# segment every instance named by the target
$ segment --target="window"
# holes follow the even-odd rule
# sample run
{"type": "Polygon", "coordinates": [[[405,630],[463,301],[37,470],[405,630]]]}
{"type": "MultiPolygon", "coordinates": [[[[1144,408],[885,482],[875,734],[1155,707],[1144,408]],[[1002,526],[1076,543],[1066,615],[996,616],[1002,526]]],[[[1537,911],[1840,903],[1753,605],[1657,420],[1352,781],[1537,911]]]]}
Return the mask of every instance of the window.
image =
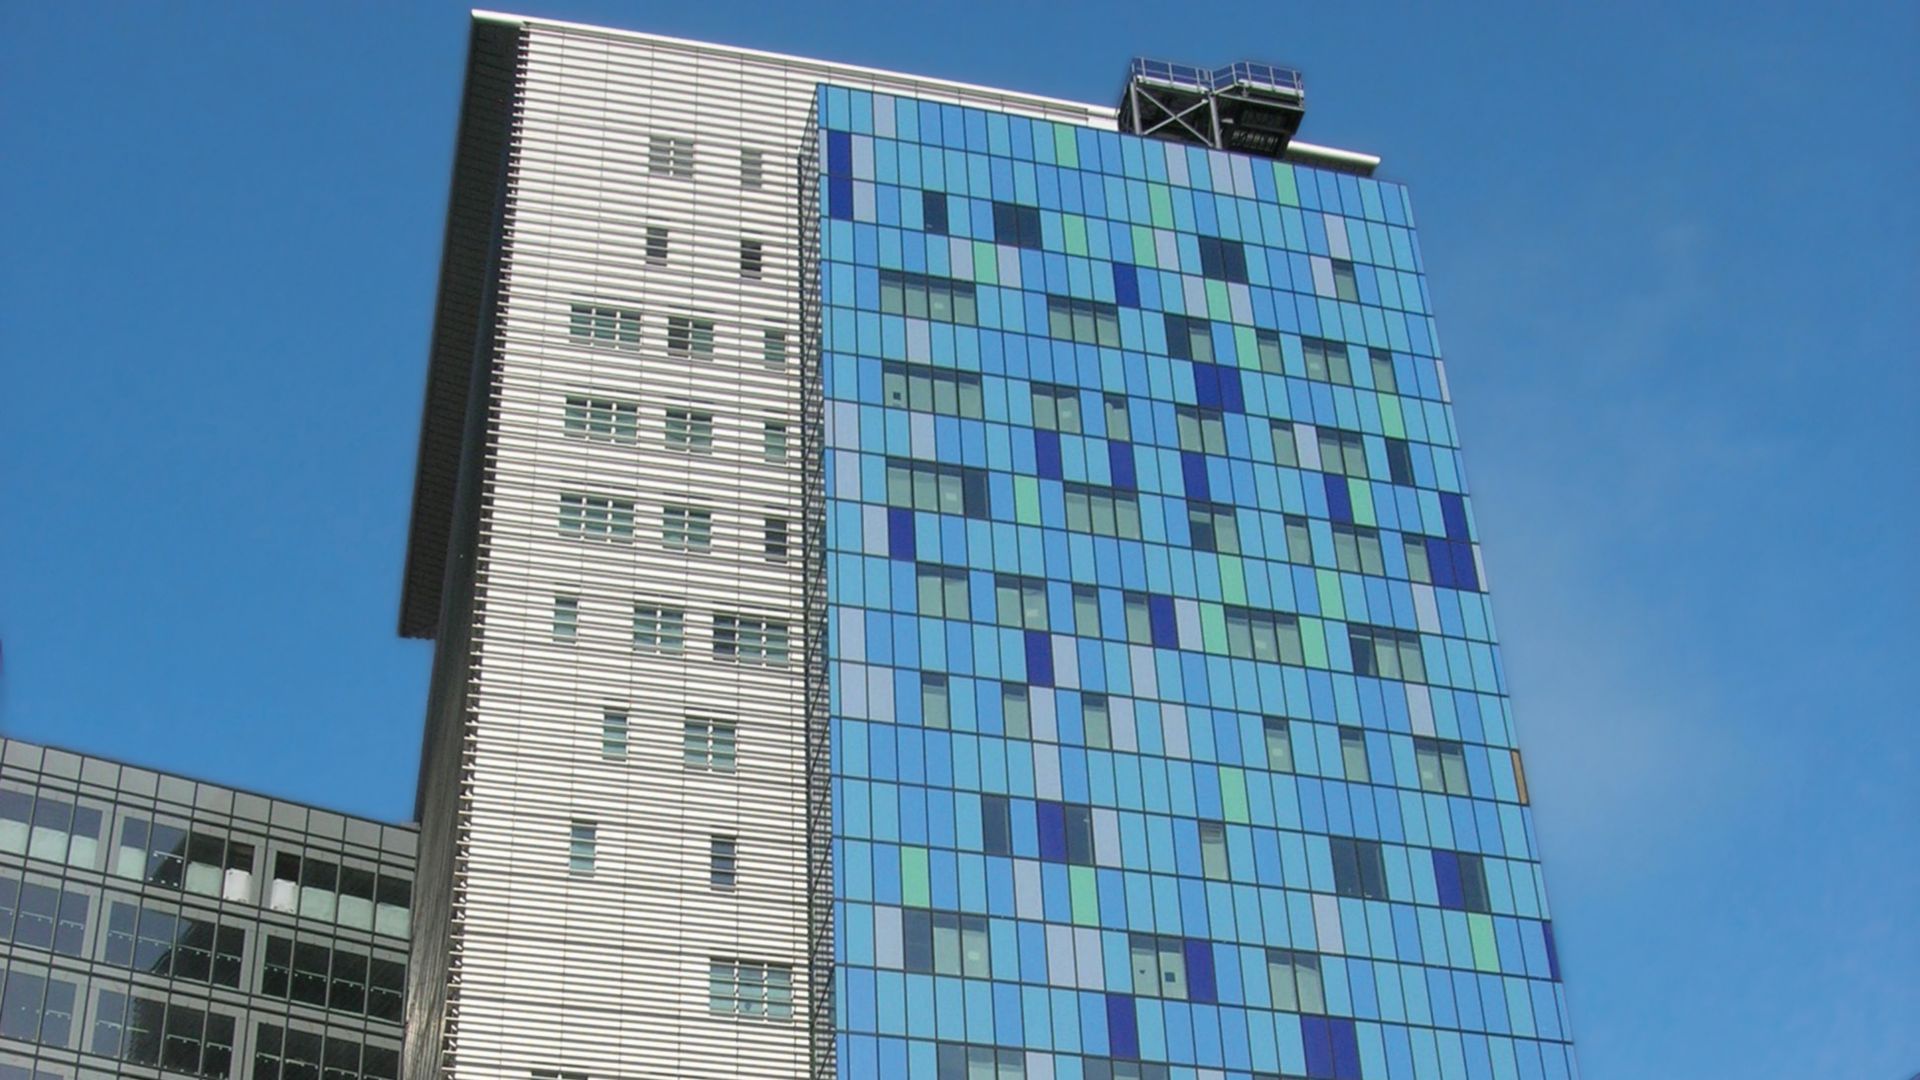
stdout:
{"type": "Polygon", "coordinates": [[[985,853],[996,855],[1012,855],[1010,806],[1008,797],[984,794],[981,798],[982,816],[982,846],[985,853]]]}
{"type": "Polygon", "coordinates": [[[1142,537],[1139,505],[1136,494],[1116,489],[1069,482],[1064,485],[1067,529],[1124,539],[1137,540],[1142,537]]]}
{"type": "Polygon", "coordinates": [[[902,925],[903,962],[908,972],[982,978],[991,977],[987,920],[982,916],[909,909],[903,912],[902,925]]]}
{"type": "Polygon", "coordinates": [[[1413,467],[1413,461],[1409,443],[1405,440],[1389,437],[1384,439],[1391,482],[1397,484],[1411,486],[1416,483],[1413,467]]]}
{"type": "Polygon", "coordinates": [[[966,570],[920,563],[916,568],[917,612],[921,615],[965,620],[970,617],[969,579],[966,570]]]}
{"type": "Polygon", "coordinates": [[[972,373],[949,371],[890,361],[883,364],[883,393],[886,406],[978,419],[984,418],[981,375],[972,373]]]}
{"type": "Polygon", "coordinates": [[[1248,608],[1230,606],[1225,609],[1228,654],[1239,658],[1299,665],[1304,664],[1304,653],[1297,620],[1293,615],[1248,608]]]}
{"type": "Polygon", "coordinates": [[[1340,727],[1339,735],[1343,774],[1345,779],[1356,782],[1370,782],[1370,771],[1364,734],[1360,729],[1351,727],[1340,727]]]}
{"type": "Polygon", "coordinates": [[[576,493],[564,493],[559,496],[559,530],[562,535],[589,539],[624,540],[632,538],[634,523],[634,502],[630,500],[576,493]]]}
{"type": "Polygon", "coordinates": [[[1416,535],[1403,535],[1402,540],[1409,578],[1413,582],[1424,584],[1431,584],[1433,580],[1424,538],[1416,535]]]}
{"type": "MultiPolygon", "coordinates": [[[[102,810],[45,794],[36,797],[32,792],[0,787],[0,850],[89,869],[97,869],[103,815],[102,810]]],[[[131,876],[140,875],[123,870],[118,872],[131,876]]]]}
{"type": "Polygon", "coordinates": [[[1136,995],[1183,1000],[1188,996],[1186,964],[1182,938],[1135,933],[1129,935],[1129,955],[1133,978],[1133,991],[1136,995]]]}
{"type": "Polygon", "coordinates": [[[961,515],[972,518],[988,518],[988,484],[986,471],[976,468],[945,465],[889,457],[886,469],[886,502],[899,508],[961,515]]]}
{"type": "Polygon", "coordinates": [[[1002,685],[1001,699],[1004,734],[1010,738],[1026,739],[1031,738],[1030,701],[1027,686],[1009,683],[1002,685]]]}
{"type": "MultiPolygon", "coordinates": [[[[78,988],[74,982],[22,966],[14,966],[7,976],[4,998],[0,998],[0,1036],[65,1048],[72,1046],[73,1017],[78,988]]],[[[192,1071],[197,1071],[197,1056],[192,1071]]]]}
{"type": "MultiPolygon", "coordinates": [[[[364,1044],[338,1036],[284,1029],[277,1025],[261,1022],[256,1025],[253,1066],[248,1075],[258,1080],[399,1080],[399,1050],[370,1043],[364,1044]]],[[[536,1071],[533,1076],[559,1077],[563,1080],[585,1080],[579,1073],[543,1073],[536,1071]]],[[[204,1074],[226,1078],[228,1071],[204,1074]]]]}
{"type": "Polygon", "coordinates": [[[1213,454],[1227,454],[1227,447],[1223,414],[1219,410],[1177,405],[1175,411],[1178,442],[1180,450],[1213,454]]]}
{"type": "Polygon", "coordinates": [[[1035,383],[1032,387],[1032,404],[1033,426],[1038,429],[1077,434],[1082,432],[1080,401],[1078,392],[1070,388],[1035,383]]]}
{"type": "Polygon", "coordinates": [[[1122,598],[1123,624],[1126,638],[1129,642],[1137,644],[1152,644],[1152,638],[1150,605],[1147,596],[1140,593],[1126,592],[1122,598]]]}
{"type": "Polygon", "coordinates": [[[764,422],[763,442],[763,452],[765,459],[770,462],[783,462],[787,459],[788,441],[787,425],[783,422],[768,421],[764,422]]]}
{"type": "Polygon", "coordinates": [[[670,247],[670,231],[666,227],[649,225],[645,230],[645,260],[649,265],[664,266],[668,262],[670,247]]]}
{"type": "Polygon", "coordinates": [[[552,639],[556,642],[570,642],[576,640],[578,634],[579,618],[579,596],[561,594],[554,597],[552,616],[552,639]]]}
{"type": "Polygon", "coordinates": [[[743,190],[760,190],[764,188],[766,180],[765,153],[762,149],[747,147],[740,150],[740,182],[743,190]]]}
{"type": "Polygon", "coordinates": [[[1221,504],[1190,500],[1188,504],[1188,519],[1191,543],[1194,550],[1237,555],[1240,551],[1235,513],[1232,507],[1221,504]]]}
{"type": "Polygon", "coordinates": [[[1350,646],[1354,672],[1359,675],[1419,682],[1425,682],[1426,676],[1418,633],[1358,624],[1349,624],[1350,646]]]}
{"type": "MultiPolygon", "coordinates": [[[[114,873],[171,889],[242,901],[250,899],[254,850],[253,845],[133,817],[123,820],[114,873]]],[[[35,809],[37,834],[49,800],[43,797],[35,809]]],[[[69,812],[74,807],[60,803],[69,812]]]]}
{"type": "Polygon", "coordinates": [[[1112,749],[1113,745],[1109,699],[1103,694],[1088,693],[1083,696],[1082,706],[1084,739],[1086,747],[1097,749],[1112,749]]]}
{"type": "Polygon", "coordinates": [[[1049,295],[1047,299],[1049,336],[1056,339],[1117,349],[1121,344],[1118,309],[1116,304],[1049,295]]]}
{"type": "Polygon", "coordinates": [[[1369,475],[1363,440],[1360,434],[1331,428],[1322,427],[1316,429],[1322,471],[1364,479],[1369,475]]]}
{"type": "Polygon", "coordinates": [[[1354,264],[1348,260],[1332,259],[1331,264],[1336,297],[1343,301],[1358,302],[1360,298],[1358,289],[1354,264]]]}
{"type": "Polygon", "coordinates": [[[711,835],[710,840],[710,884],[713,889],[731,891],[736,887],[738,878],[738,839],[729,835],[711,835]]]}
{"type": "Polygon", "coordinates": [[[922,211],[924,231],[931,234],[944,235],[949,232],[949,217],[947,199],[944,193],[933,191],[922,191],[922,211]]]}
{"type": "Polygon", "coordinates": [[[1302,349],[1308,378],[1321,381],[1328,381],[1344,385],[1352,385],[1352,380],[1348,350],[1344,343],[1320,338],[1302,336],[1302,349]]]}
{"type": "Polygon", "coordinates": [[[1098,637],[1102,635],[1099,602],[1099,591],[1096,586],[1072,586],[1072,593],[1074,632],[1082,637],[1098,637]]]}
{"type": "Polygon", "coordinates": [[[974,326],[977,321],[976,290],[972,282],[901,271],[881,270],[879,274],[881,312],[887,314],[974,326]]]}
{"type": "Polygon", "coordinates": [[[787,560],[789,545],[789,521],[782,517],[766,517],[764,521],[764,551],[766,559],[771,562],[783,563],[787,560]]]}
{"type": "Polygon", "coordinates": [[[1247,260],[1244,245],[1238,241],[1201,236],[1197,240],[1203,276],[1243,284],[1248,283],[1247,260]]]}
{"type": "Polygon", "coordinates": [[[1164,317],[1168,352],[1173,358],[1209,363],[1215,360],[1210,323],[1206,320],[1167,313],[1164,317]]]}
{"type": "Polygon", "coordinates": [[[711,454],[714,447],[714,413],[682,407],[669,407],[664,410],[665,426],[665,445],[670,450],[687,453],[711,454]]]}
{"type": "Polygon", "coordinates": [[[662,508],[662,543],[668,550],[693,551],[708,551],[712,545],[712,511],[686,506],[667,505],[662,508]]]}
{"type": "Polygon", "coordinates": [[[1264,744],[1268,768],[1274,771],[1292,772],[1295,768],[1290,739],[1290,732],[1286,719],[1267,717],[1263,721],[1264,744]]]}
{"type": "Polygon", "coordinates": [[[995,576],[995,599],[996,619],[1002,625],[1024,629],[1043,630],[1048,628],[1048,606],[1046,584],[1043,580],[1002,574],[995,576]]]}
{"type": "Polygon", "coordinates": [[[786,359],[786,333],[781,329],[765,328],[763,332],[763,349],[762,358],[764,366],[771,370],[779,370],[785,367],[786,359]]]}
{"type": "Polygon", "coordinates": [[[1267,953],[1268,974],[1274,1009],[1282,1011],[1310,1013],[1325,1013],[1326,1005],[1318,956],[1310,953],[1271,949],[1267,953]]]}
{"type": "Polygon", "coordinates": [[[1375,575],[1384,575],[1384,565],[1378,532],[1370,528],[1334,523],[1332,527],[1337,568],[1343,571],[1375,575]]]}
{"type": "Polygon", "coordinates": [[[575,876],[591,876],[594,872],[597,853],[597,822],[575,819],[570,823],[568,872],[575,876]]]}
{"type": "Polygon", "coordinates": [[[1202,870],[1205,877],[1223,881],[1229,877],[1227,850],[1224,823],[1203,821],[1198,824],[1202,870]]]}
{"type": "Polygon", "coordinates": [[[632,350],[639,348],[641,316],[638,311],[585,303],[572,303],[570,307],[569,333],[571,337],[596,345],[632,350]]]}
{"type": "Polygon", "coordinates": [[[1381,844],[1373,841],[1335,837],[1329,841],[1335,878],[1335,888],[1338,895],[1370,899],[1388,899],[1381,844]]]}
{"type": "Polygon", "coordinates": [[[667,328],[667,350],[670,355],[683,358],[709,359],[713,356],[715,339],[715,325],[713,321],[687,316],[668,316],[666,320],[667,328]]]}
{"type": "Polygon", "coordinates": [[[265,996],[397,1023],[403,1019],[403,999],[406,981],[405,962],[343,947],[335,947],[273,935],[266,939],[259,993],[265,996]]]}
{"type": "Polygon", "coordinates": [[[743,278],[759,280],[764,277],[766,261],[765,243],[760,240],[743,238],[739,245],[739,263],[740,273],[743,278]]]}
{"type": "Polygon", "coordinates": [[[322,922],[336,921],[351,928],[371,929],[377,934],[406,937],[410,928],[411,880],[351,865],[341,866],[322,858],[281,851],[276,856],[266,904],[268,909],[322,922]]]}
{"type": "Polygon", "coordinates": [[[1518,750],[1510,750],[1516,785],[1518,802],[1524,805],[1530,802],[1529,793],[1521,756],[1518,750]]]}
{"type": "Polygon", "coordinates": [[[654,175],[678,179],[691,179],[694,174],[694,143],[691,138],[656,133],[650,136],[648,155],[649,172],[654,175]]]}
{"type": "Polygon", "coordinates": [[[1415,736],[1413,741],[1419,784],[1422,790],[1435,793],[1471,796],[1462,743],[1415,736]]]}
{"type": "Polygon", "coordinates": [[[1124,441],[1131,439],[1130,421],[1127,403],[1123,396],[1114,394],[1105,394],[1103,398],[1106,426],[1106,437],[1111,440],[1124,441]]]}
{"type": "MultiPolygon", "coordinates": [[[[102,989],[99,994],[89,1048],[95,1054],[150,1068],[159,1067],[172,1071],[224,1080],[231,1075],[236,1019],[230,1015],[116,990],[102,989]]],[[[64,997],[68,1007],[65,1021],[71,1022],[72,986],[64,997]]],[[[64,1031],[59,1042],[65,1046],[72,1035],[64,1031]]],[[[41,1041],[48,1041],[43,1027],[41,1041]]],[[[318,1078],[317,1071],[306,1075],[318,1078]]]]}
{"type": "Polygon", "coordinates": [[[604,711],[602,719],[601,751],[603,760],[614,762],[627,761],[628,749],[629,717],[624,710],[609,709],[604,711]]]}
{"type": "Polygon", "coordinates": [[[922,674],[921,679],[921,713],[922,725],[928,728],[945,729],[950,727],[949,683],[946,676],[939,674],[922,674]]]}
{"type": "Polygon", "coordinates": [[[583,395],[568,395],[565,400],[564,419],[564,432],[569,437],[624,444],[631,444],[637,440],[637,404],[583,395]]]}
{"type": "Polygon", "coordinates": [[[731,615],[716,614],[714,618],[714,654],[716,658],[769,666],[785,666],[788,661],[788,624],[780,621],[731,615]]]}
{"type": "Polygon", "coordinates": [[[8,875],[0,875],[0,943],[10,939],[15,946],[46,950],[69,956],[81,956],[86,950],[87,917],[92,901],[87,894],[8,875]]]}
{"type": "MultiPolygon", "coordinates": [[[[108,910],[106,943],[103,958],[109,964],[171,978],[233,988],[240,987],[245,937],[244,928],[218,925],[213,921],[149,908],[128,902],[114,901],[108,910]]],[[[84,910],[80,910],[81,922],[72,928],[70,948],[57,950],[73,956],[84,952],[84,910]]]]}
{"type": "Polygon", "coordinates": [[[1293,515],[1284,515],[1283,520],[1288,562],[1311,566],[1314,561],[1312,548],[1310,527],[1306,518],[1293,515]]]}
{"type": "Polygon", "coordinates": [[[666,653],[681,653],[685,648],[685,614],[683,610],[652,605],[637,604],[634,608],[633,623],[633,636],[636,649],[666,653]]]}
{"type": "Polygon", "coordinates": [[[1037,207],[1023,206],[996,200],[992,205],[994,239],[996,243],[1038,250],[1043,247],[1043,240],[1040,211],[1037,207]]]}
{"type": "MultiPolygon", "coordinates": [[[[986,1046],[974,1046],[942,1042],[935,1045],[935,1070],[931,1080],[1026,1080],[1024,1051],[986,1046]]],[[[1085,1080],[1095,1080],[1091,1070],[1084,1072],[1085,1080]]]]}
{"type": "Polygon", "coordinates": [[[755,961],[716,958],[710,961],[710,1006],[713,1013],[784,1021],[792,1018],[792,971],[789,966],[755,961]]]}
{"type": "Polygon", "coordinates": [[[1371,347],[1368,352],[1374,388],[1379,391],[1391,393],[1397,392],[1397,380],[1391,354],[1385,350],[1371,347]]]}
{"type": "Polygon", "coordinates": [[[1289,467],[1299,467],[1298,453],[1294,430],[1291,424],[1283,421],[1272,421],[1270,425],[1272,448],[1276,464],[1289,467]]]}
{"type": "Polygon", "coordinates": [[[735,772],[737,762],[737,726],[734,722],[707,718],[689,717],[683,723],[683,763],[690,767],[725,773],[735,772]]]}
{"type": "Polygon", "coordinates": [[[1256,355],[1260,369],[1265,372],[1275,374],[1285,374],[1284,357],[1280,335],[1274,331],[1258,329],[1255,331],[1256,355]]]}

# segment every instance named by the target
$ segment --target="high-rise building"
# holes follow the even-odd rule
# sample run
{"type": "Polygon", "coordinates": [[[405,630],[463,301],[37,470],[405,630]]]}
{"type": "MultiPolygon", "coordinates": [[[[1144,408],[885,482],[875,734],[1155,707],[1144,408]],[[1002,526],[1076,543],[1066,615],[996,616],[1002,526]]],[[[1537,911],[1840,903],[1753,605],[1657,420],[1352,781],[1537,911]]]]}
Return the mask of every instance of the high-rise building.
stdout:
{"type": "Polygon", "coordinates": [[[1554,946],[1436,338],[1405,189],[1371,176],[1378,159],[1294,140],[1306,99],[1297,73],[1256,63],[1209,70],[1136,60],[1115,108],[600,28],[481,13],[473,28],[428,381],[400,631],[438,641],[419,792],[422,850],[407,1047],[407,1076],[632,1078],[646,1076],[1557,1078],[1575,1075],[1554,946]]]}
{"type": "Polygon", "coordinates": [[[416,832],[410,827],[379,823],[72,752],[0,738],[0,1080],[102,1080],[109,1077],[197,1077],[215,1080],[398,1080],[416,832]]]}

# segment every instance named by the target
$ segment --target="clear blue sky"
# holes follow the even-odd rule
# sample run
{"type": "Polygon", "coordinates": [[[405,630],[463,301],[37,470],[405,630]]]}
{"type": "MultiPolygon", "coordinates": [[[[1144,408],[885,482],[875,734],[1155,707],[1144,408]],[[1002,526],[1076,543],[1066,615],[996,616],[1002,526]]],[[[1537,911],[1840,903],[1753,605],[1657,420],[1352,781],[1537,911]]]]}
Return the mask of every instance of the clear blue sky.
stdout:
{"type": "MultiPolygon", "coordinates": [[[[1920,717],[1916,715],[1917,375],[1920,5],[1660,4],[965,4],[941,18],[908,4],[694,4],[537,3],[529,11],[1107,102],[1134,52],[1208,64],[1251,55],[1301,66],[1309,82],[1308,140],[1382,153],[1385,175],[1412,184],[1530,771],[1586,1078],[1907,1078],[1920,1064],[1920,717]]],[[[465,34],[464,10],[443,4],[14,5],[0,7],[0,720],[5,731],[382,817],[409,814],[430,649],[393,632],[465,34]]]]}

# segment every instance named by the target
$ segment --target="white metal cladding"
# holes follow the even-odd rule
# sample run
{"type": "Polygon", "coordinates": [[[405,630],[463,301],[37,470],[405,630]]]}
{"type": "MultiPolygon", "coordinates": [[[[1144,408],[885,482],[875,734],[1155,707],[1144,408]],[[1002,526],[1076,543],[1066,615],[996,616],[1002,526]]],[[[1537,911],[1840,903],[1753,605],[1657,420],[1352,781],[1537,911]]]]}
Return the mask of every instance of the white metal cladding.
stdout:
{"type": "Polygon", "coordinates": [[[445,970],[449,997],[439,1036],[444,1076],[513,1078],[556,1069],[598,1077],[803,1075],[808,1058],[804,620],[803,616],[799,161],[818,83],[834,81],[1101,125],[1111,111],[715,47],[529,21],[510,148],[489,416],[462,763],[428,761],[429,772],[464,768],[458,802],[422,810],[458,818],[429,836],[457,835],[450,930],[423,970],[445,970]],[[793,969],[792,1020],[716,1016],[709,1006],[709,960],[718,956],[793,969]],[[714,656],[715,613],[776,620],[789,626],[789,665],[760,668],[714,656]],[[738,771],[719,775],[683,765],[683,722],[691,716],[738,723],[738,771]],[[558,513],[565,494],[632,502],[631,536],[562,536],[558,513]],[[566,427],[569,396],[635,405],[632,441],[583,439],[566,427]],[[634,647],[635,605],[685,610],[685,650],[676,655],[634,647]],[[685,553],[662,545],[661,512],[670,504],[712,511],[711,550],[685,553]],[[676,451],[664,439],[669,407],[714,415],[711,453],[676,451]],[[708,884],[711,835],[739,837],[738,887],[721,893],[708,884]],[[693,178],[663,175],[650,166],[654,135],[692,140],[693,178]],[[713,322],[712,355],[675,355],[668,344],[671,317],[713,322]],[[619,312],[613,341],[586,340],[574,332],[575,304],[619,312]],[[597,826],[592,876],[569,873],[569,832],[576,820],[597,826]],[[626,760],[605,760],[601,717],[611,708],[628,715],[626,760]],[[579,597],[578,638],[553,640],[555,596],[579,597]],[[764,268],[756,280],[742,275],[740,239],[764,241],[764,268]],[[789,521],[786,560],[767,558],[767,518],[789,521]],[[741,149],[762,151],[763,184],[742,187],[741,149]],[[764,448],[767,422],[786,425],[788,453],[772,461],[764,448]],[[648,259],[648,229],[667,229],[666,264],[648,259]],[[767,331],[784,335],[784,362],[768,362],[767,331]],[[639,314],[638,341],[627,340],[627,313],[639,314]]]}

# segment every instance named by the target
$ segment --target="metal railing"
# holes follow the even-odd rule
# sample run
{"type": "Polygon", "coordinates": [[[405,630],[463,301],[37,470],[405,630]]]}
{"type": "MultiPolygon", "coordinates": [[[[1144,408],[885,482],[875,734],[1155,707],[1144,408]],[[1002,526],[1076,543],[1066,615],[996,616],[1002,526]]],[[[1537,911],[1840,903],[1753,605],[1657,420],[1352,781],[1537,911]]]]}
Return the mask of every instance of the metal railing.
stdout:
{"type": "Polygon", "coordinates": [[[1129,75],[1133,78],[1209,91],[1222,89],[1234,85],[1250,85],[1287,91],[1298,94],[1305,92],[1302,74],[1294,69],[1258,62],[1242,61],[1214,69],[1137,57],[1130,62],[1129,75]]]}

